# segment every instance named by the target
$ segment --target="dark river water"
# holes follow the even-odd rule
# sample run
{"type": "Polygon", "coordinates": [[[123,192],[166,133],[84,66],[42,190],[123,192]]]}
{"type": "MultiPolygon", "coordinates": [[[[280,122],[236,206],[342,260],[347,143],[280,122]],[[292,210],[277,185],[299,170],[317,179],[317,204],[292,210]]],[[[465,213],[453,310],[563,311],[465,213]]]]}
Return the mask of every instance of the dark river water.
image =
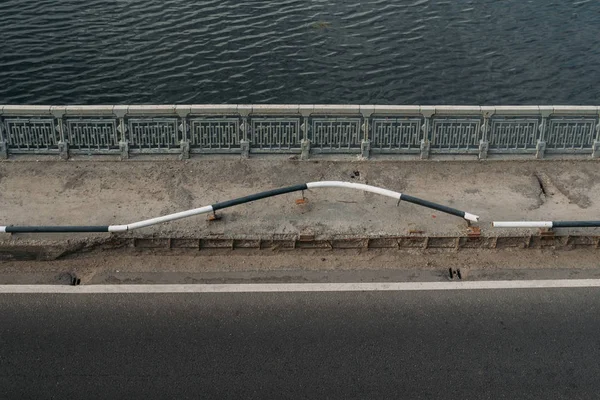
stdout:
{"type": "Polygon", "coordinates": [[[600,104],[600,1],[560,0],[283,0],[279,1],[247,0],[0,0],[0,103],[62,104],[141,103],[366,103],[391,104],[600,104]]]}

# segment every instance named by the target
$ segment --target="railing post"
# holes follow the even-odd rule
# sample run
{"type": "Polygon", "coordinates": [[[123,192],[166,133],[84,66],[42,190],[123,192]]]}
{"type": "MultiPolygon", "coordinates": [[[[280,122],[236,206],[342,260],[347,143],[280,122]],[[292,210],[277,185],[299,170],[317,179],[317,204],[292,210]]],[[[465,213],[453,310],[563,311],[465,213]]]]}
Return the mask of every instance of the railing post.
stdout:
{"type": "Polygon", "coordinates": [[[240,142],[241,154],[242,158],[249,158],[250,146],[249,140],[243,139],[240,142]]]}
{"type": "Polygon", "coordinates": [[[308,133],[309,131],[309,118],[312,111],[312,106],[306,106],[300,105],[299,109],[301,116],[301,123],[300,128],[302,132],[301,147],[301,160],[305,160],[309,159],[310,155],[311,144],[308,133]]]}
{"type": "Polygon", "coordinates": [[[598,123],[596,126],[596,136],[593,145],[592,158],[596,158],[600,157],[600,115],[598,115],[598,123]]]}
{"type": "Polygon", "coordinates": [[[188,129],[187,118],[191,111],[191,106],[176,106],[176,111],[181,120],[181,123],[178,127],[182,134],[182,138],[180,144],[181,152],[180,159],[185,160],[190,158],[190,145],[188,135],[188,129]]]}
{"type": "Polygon", "coordinates": [[[301,160],[305,160],[309,159],[310,155],[310,140],[306,139],[302,139],[301,142],[301,160]]]}
{"type": "Polygon", "coordinates": [[[240,128],[242,135],[242,139],[240,140],[240,144],[241,154],[242,158],[249,158],[250,154],[250,146],[249,133],[251,136],[249,120],[249,115],[252,110],[252,106],[238,105],[237,109],[242,119],[242,123],[240,124],[240,128]]]}
{"type": "MultiPolygon", "coordinates": [[[[0,112],[0,159],[7,159],[8,157],[8,149],[5,130],[4,121],[2,117],[2,113],[0,112]]],[[[1,107],[0,110],[1,111],[1,107]]]]}
{"type": "Polygon", "coordinates": [[[363,139],[361,143],[361,157],[364,159],[368,159],[370,155],[370,141],[366,139],[363,139]]]}
{"type": "Polygon", "coordinates": [[[125,116],[128,111],[128,106],[126,105],[113,106],[113,114],[117,117],[119,121],[118,130],[121,136],[119,141],[119,145],[121,160],[125,160],[129,158],[129,144],[127,138],[127,129],[125,123],[125,116]]]}
{"type": "Polygon", "coordinates": [[[545,110],[541,110],[542,121],[539,127],[540,137],[536,145],[536,159],[540,159],[544,158],[546,147],[546,143],[547,119],[551,115],[552,111],[548,109],[543,109],[545,110]]]}
{"type": "Polygon", "coordinates": [[[478,156],[480,160],[483,159],[487,159],[489,147],[489,139],[488,135],[490,128],[489,119],[493,113],[492,111],[483,111],[483,115],[484,119],[483,125],[481,127],[482,134],[482,138],[479,144],[479,152],[478,156]]]}
{"type": "Polygon", "coordinates": [[[69,156],[69,147],[64,130],[65,125],[64,124],[63,117],[66,111],[65,107],[51,106],[51,112],[55,119],[57,124],[56,129],[59,134],[59,141],[58,143],[59,155],[62,160],[68,160],[69,156]]]}
{"type": "Polygon", "coordinates": [[[424,120],[423,124],[421,128],[423,134],[423,138],[421,139],[420,152],[420,159],[428,159],[430,155],[430,135],[432,118],[435,113],[435,107],[422,107],[420,112],[424,120]]]}
{"type": "Polygon", "coordinates": [[[363,133],[363,138],[361,142],[361,158],[368,159],[370,155],[370,118],[374,111],[374,106],[366,106],[360,105],[360,111],[363,117],[363,123],[362,127],[363,133]]]}

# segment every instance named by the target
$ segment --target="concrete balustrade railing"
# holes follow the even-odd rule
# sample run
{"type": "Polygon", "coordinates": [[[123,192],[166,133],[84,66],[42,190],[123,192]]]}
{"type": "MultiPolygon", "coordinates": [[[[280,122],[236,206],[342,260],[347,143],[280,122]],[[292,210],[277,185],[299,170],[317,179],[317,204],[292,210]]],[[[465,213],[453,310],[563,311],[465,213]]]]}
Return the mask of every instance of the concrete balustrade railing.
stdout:
{"type": "Polygon", "coordinates": [[[104,105],[92,106],[72,105],[62,106],[0,105],[0,157],[22,154],[56,154],[66,159],[72,154],[100,155],[113,154],[125,158],[137,154],[179,154],[183,159],[195,154],[235,153],[247,157],[253,154],[285,153],[307,158],[312,154],[355,154],[366,158],[378,154],[412,154],[423,159],[438,154],[461,154],[483,159],[490,155],[521,154],[542,158],[547,154],[575,154],[585,157],[597,157],[600,153],[600,107],[594,106],[413,106],[391,105],[216,105],[104,105]]]}

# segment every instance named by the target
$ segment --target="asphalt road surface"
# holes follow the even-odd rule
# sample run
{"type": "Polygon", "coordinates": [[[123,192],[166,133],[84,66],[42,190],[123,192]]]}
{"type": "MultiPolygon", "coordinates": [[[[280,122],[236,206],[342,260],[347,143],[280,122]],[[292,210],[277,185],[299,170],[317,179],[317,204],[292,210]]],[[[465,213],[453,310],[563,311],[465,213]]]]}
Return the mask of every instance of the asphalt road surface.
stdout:
{"type": "Polygon", "coordinates": [[[103,294],[0,294],[0,399],[134,398],[146,399],[183,398],[311,398],[504,399],[597,399],[600,392],[600,288],[566,288],[560,289],[525,289],[432,291],[273,293],[103,294]]]}

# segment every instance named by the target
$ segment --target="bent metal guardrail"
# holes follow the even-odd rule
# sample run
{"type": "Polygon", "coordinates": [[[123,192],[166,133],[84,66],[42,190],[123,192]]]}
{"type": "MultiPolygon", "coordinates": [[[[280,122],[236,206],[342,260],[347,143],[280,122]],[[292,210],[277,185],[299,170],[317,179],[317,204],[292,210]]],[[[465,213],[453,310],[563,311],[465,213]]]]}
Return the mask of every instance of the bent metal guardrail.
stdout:
{"type": "Polygon", "coordinates": [[[245,157],[260,153],[275,154],[279,153],[296,154],[305,160],[312,154],[356,154],[366,158],[374,154],[411,154],[423,158],[438,154],[471,154],[481,159],[494,154],[529,154],[541,159],[546,154],[575,154],[594,157],[600,156],[600,106],[431,106],[327,105],[151,105],[53,106],[0,105],[0,157],[21,154],[56,154],[66,159],[71,154],[101,155],[114,153],[124,159],[134,154],[179,154],[182,159],[194,154],[236,153],[245,157]]]}
{"type": "Polygon", "coordinates": [[[344,188],[355,189],[374,193],[393,198],[399,202],[403,200],[415,204],[460,217],[476,223],[480,217],[470,213],[401,193],[369,185],[346,182],[332,181],[322,181],[320,182],[311,182],[263,192],[207,206],[158,217],[123,225],[95,226],[0,226],[0,232],[7,233],[52,233],[75,232],[124,232],[197,215],[210,213],[222,209],[270,197],[293,192],[319,188],[344,188]]]}

